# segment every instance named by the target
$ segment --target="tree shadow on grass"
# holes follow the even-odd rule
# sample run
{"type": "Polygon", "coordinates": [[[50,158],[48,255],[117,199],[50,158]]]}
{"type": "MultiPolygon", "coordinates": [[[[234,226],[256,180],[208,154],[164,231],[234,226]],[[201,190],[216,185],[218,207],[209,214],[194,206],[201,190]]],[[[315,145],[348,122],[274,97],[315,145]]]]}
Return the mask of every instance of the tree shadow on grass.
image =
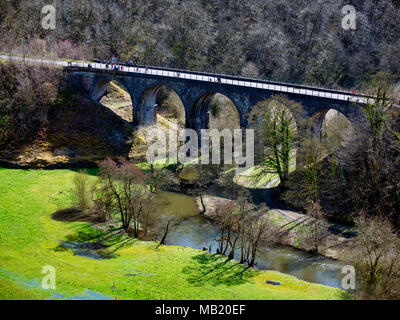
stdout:
{"type": "Polygon", "coordinates": [[[81,210],[73,208],[69,208],[65,209],[59,210],[53,213],[51,217],[54,220],[64,222],[91,222],[94,220],[88,215],[83,213],[81,210]]]}
{"type": "Polygon", "coordinates": [[[83,168],[85,169],[80,168],[78,169],[72,168],[69,170],[78,173],[82,173],[86,174],[90,176],[96,176],[96,177],[100,176],[100,169],[96,168],[83,168]]]}
{"type": "Polygon", "coordinates": [[[124,247],[132,244],[138,240],[128,236],[121,228],[111,229],[107,231],[103,231],[95,229],[90,225],[81,225],[73,227],[74,232],[66,236],[66,240],[60,243],[53,251],[65,251],[71,248],[76,255],[79,249],[79,255],[83,255],[97,259],[100,258],[113,258],[117,256],[117,251],[124,247]]]}
{"type": "Polygon", "coordinates": [[[206,284],[219,285],[225,285],[229,286],[238,285],[248,282],[255,275],[257,271],[235,261],[219,255],[212,255],[207,253],[203,253],[192,258],[191,264],[183,268],[183,273],[188,275],[187,281],[197,286],[201,286],[206,284]]]}
{"type": "Polygon", "coordinates": [[[73,233],[66,236],[67,241],[86,242],[101,241],[103,237],[104,233],[103,231],[97,230],[93,228],[89,225],[79,225],[81,226],[77,226],[73,227],[74,231],[73,233]]]}

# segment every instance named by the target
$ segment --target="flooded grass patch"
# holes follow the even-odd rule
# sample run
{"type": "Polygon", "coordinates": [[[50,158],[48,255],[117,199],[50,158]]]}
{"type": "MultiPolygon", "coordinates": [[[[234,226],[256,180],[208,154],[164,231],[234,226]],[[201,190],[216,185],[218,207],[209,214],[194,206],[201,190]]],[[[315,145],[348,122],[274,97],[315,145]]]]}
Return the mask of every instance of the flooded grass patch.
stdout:
{"type": "Polygon", "coordinates": [[[71,249],[74,254],[78,256],[81,256],[93,259],[110,259],[117,256],[114,253],[108,250],[108,246],[105,246],[97,242],[89,242],[89,243],[69,241],[64,241],[59,245],[64,248],[71,249]]]}

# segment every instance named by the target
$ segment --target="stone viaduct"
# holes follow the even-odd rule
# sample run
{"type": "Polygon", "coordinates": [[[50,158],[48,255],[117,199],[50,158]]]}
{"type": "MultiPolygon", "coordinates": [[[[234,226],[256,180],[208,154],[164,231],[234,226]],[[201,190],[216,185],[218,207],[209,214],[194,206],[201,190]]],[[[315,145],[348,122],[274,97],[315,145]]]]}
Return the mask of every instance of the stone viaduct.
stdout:
{"type": "Polygon", "coordinates": [[[116,81],[123,85],[129,93],[132,100],[134,125],[148,125],[156,122],[156,103],[157,95],[161,87],[165,86],[176,92],[183,104],[185,111],[186,127],[197,130],[208,128],[208,111],[210,98],[216,93],[222,94],[229,98],[235,105],[240,116],[240,126],[247,127],[246,115],[258,102],[277,94],[283,94],[303,105],[305,114],[300,117],[315,119],[316,132],[321,127],[324,116],[329,109],[333,109],[339,111],[351,121],[356,128],[364,116],[359,106],[366,102],[367,96],[341,91],[274,82],[236,77],[161,68],[133,67],[124,67],[121,71],[106,69],[105,65],[95,63],[95,67],[91,66],[70,66],[66,67],[70,85],[80,88],[88,94],[93,100],[98,101],[105,95],[109,82],[116,81]]]}

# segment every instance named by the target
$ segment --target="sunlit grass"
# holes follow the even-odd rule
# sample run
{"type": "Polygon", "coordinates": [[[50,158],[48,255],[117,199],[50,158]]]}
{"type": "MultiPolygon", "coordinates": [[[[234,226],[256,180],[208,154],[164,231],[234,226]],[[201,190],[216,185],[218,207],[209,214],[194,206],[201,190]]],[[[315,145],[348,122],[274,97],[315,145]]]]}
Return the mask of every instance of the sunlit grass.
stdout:
{"type": "MultiPolygon", "coordinates": [[[[262,168],[260,165],[256,165],[242,172],[235,177],[235,182],[240,185],[247,188],[262,188],[273,187],[278,186],[280,182],[279,175],[275,173],[268,173],[260,175],[262,168]]],[[[289,167],[289,173],[293,172],[296,168],[296,159],[292,157],[289,167]]]]}
{"type": "MultiPolygon", "coordinates": [[[[70,249],[60,249],[60,242],[69,239],[82,239],[99,234],[86,222],[64,222],[52,220],[51,214],[57,210],[72,206],[71,192],[74,170],[16,170],[0,169],[0,299],[32,299],[80,297],[90,292],[101,294],[103,298],[118,299],[315,299],[341,299],[345,297],[339,289],[308,283],[287,275],[248,269],[234,261],[226,262],[224,257],[210,255],[194,249],[174,246],[163,246],[156,250],[156,243],[151,242],[133,241],[119,249],[113,259],[97,260],[74,255],[70,249]],[[43,290],[40,285],[43,276],[41,270],[44,265],[53,265],[56,270],[56,290],[43,290]],[[280,280],[283,284],[278,287],[265,284],[264,280],[272,278],[280,280]],[[212,271],[205,275],[205,270],[212,271]]],[[[89,170],[90,179],[96,179],[97,170],[89,170]]]]}

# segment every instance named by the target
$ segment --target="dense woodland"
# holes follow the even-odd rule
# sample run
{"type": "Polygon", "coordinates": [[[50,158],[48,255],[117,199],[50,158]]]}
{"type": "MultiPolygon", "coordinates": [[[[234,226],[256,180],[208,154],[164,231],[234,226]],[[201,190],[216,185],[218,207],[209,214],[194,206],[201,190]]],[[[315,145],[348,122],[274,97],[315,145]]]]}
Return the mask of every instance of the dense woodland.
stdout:
{"type": "MultiPolygon", "coordinates": [[[[398,107],[400,84],[400,1],[357,0],[348,2],[329,0],[304,1],[254,0],[128,1],[73,0],[55,1],[57,16],[56,30],[43,30],[41,9],[48,1],[0,1],[0,52],[74,59],[107,59],[113,56],[124,61],[135,60],[141,64],[191,69],[337,88],[371,90],[378,98],[364,107],[365,122],[345,143],[340,138],[308,135],[306,123],[299,125],[299,132],[292,123],[294,110],[303,108],[284,96],[274,96],[271,100],[259,102],[250,115],[257,124],[263,149],[259,163],[261,168],[259,175],[276,174],[282,182],[275,197],[312,217],[309,235],[310,251],[320,252],[328,220],[356,226],[359,231],[354,250],[347,261],[357,266],[365,297],[382,298],[398,298],[400,294],[400,241],[398,235],[400,223],[400,128],[398,107]],[[357,30],[344,30],[341,26],[342,6],[353,4],[357,11],[357,30]],[[292,173],[288,170],[296,151],[303,152],[304,166],[292,173]]],[[[0,148],[6,150],[27,140],[45,137],[49,110],[71,103],[59,70],[0,62],[0,148]]],[[[141,185],[149,183],[152,194],[170,183],[172,173],[158,172],[152,167],[150,176],[141,175],[138,168],[121,159],[122,166],[108,159],[98,165],[102,170],[102,182],[85,195],[85,181],[76,179],[77,192],[81,209],[91,204],[90,210],[105,220],[115,213],[120,214],[124,230],[132,229],[135,237],[139,236],[139,225],[151,226],[151,198],[141,185]],[[121,198],[130,205],[121,205],[121,198]]],[[[231,194],[238,201],[240,214],[232,220],[232,213],[238,207],[222,206],[216,212],[222,232],[219,251],[231,258],[240,242],[253,244],[242,251],[241,261],[253,265],[259,240],[267,233],[273,234],[266,222],[258,225],[258,213],[245,208],[248,204],[237,195],[246,193],[240,188],[231,194]],[[238,231],[236,238],[230,235],[232,230],[238,231]]],[[[205,175],[227,190],[237,188],[226,166],[196,168],[197,180],[192,183],[193,194],[199,195],[204,208],[202,195],[207,187],[205,175]]],[[[181,172],[172,172],[179,177],[186,168],[180,168],[181,172]]]]}
{"type": "Polygon", "coordinates": [[[169,0],[113,0],[109,1],[91,0],[77,0],[55,1],[57,17],[55,30],[44,30],[41,25],[41,8],[49,2],[44,0],[27,1],[14,1],[0,0],[0,51],[21,50],[39,55],[52,53],[62,57],[75,58],[79,56],[104,59],[115,56],[123,60],[132,60],[136,58],[139,63],[151,65],[166,66],[258,77],[297,83],[346,88],[368,88],[375,77],[396,84],[400,78],[400,2],[396,0],[383,1],[375,0],[356,0],[352,1],[334,0],[301,1],[259,0],[193,0],[189,1],[169,0]],[[355,5],[357,13],[356,30],[345,30],[341,27],[342,7],[349,4],[355,5]],[[61,46],[58,41],[69,41],[61,46]]]}

